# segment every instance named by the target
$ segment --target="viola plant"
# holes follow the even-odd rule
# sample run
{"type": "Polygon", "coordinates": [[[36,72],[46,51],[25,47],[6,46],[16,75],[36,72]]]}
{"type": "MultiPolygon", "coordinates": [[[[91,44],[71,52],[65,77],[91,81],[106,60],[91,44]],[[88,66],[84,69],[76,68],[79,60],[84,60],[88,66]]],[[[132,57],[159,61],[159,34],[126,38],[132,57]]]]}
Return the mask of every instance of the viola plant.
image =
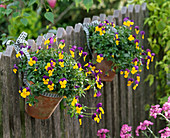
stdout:
{"type": "MultiPolygon", "coordinates": [[[[150,111],[150,116],[155,118],[153,119],[155,119],[159,116],[164,119],[167,123],[167,127],[166,127],[163,129],[157,132],[159,133],[161,138],[169,138],[170,136],[170,119],[169,121],[170,117],[170,97],[169,97],[167,102],[164,103],[162,107],[162,108],[158,105],[151,106],[150,111]]],[[[151,134],[154,138],[159,138],[159,137],[155,135],[151,129],[151,126],[155,124],[154,123],[150,121],[146,120],[144,122],[140,122],[140,123],[139,127],[138,125],[135,131],[136,135],[137,136],[141,136],[141,134],[139,133],[141,133],[147,138],[149,138],[151,134]]],[[[124,124],[121,129],[120,133],[120,137],[123,138],[133,138],[132,133],[132,127],[127,125],[128,124],[124,124]]]]}
{"type": "Polygon", "coordinates": [[[87,62],[83,64],[79,62],[78,58],[79,59],[82,58],[85,60],[88,52],[83,52],[83,48],[75,46],[70,46],[70,55],[62,50],[65,46],[65,41],[61,40],[57,46],[59,48],[55,49],[53,48],[53,44],[57,44],[55,37],[51,37],[44,42],[45,48],[46,49],[42,49],[39,45],[37,51],[30,53],[30,58],[29,62],[27,58],[22,50],[22,48],[29,48],[30,50],[30,46],[21,46],[21,50],[20,52],[16,54],[16,58],[22,57],[18,65],[14,64],[13,73],[22,72],[27,72],[27,80],[31,83],[30,87],[26,86],[20,87],[19,93],[22,98],[27,98],[26,102],[29,106],[33,106],[38,102],[35,96],[40,96],[43,92],[52,94],[56,94],[61,97],[63,97],[67,104],[69,108],[68,113],[70,113],[71,117],[75,115],[79,120],[80,125],[82,125],[82,118],[87,117],[91,118],[98,123],[99,123],[102,118],[102,114],[104,114],[104,111],[102,107],[102,103],[98,103],[95,107],[88,107],[84,105],[79,103],[79,98],[83,97],[87,94],[90,89],[94,89],[94,97],[98,97],[101,96],[100,89],[104,86],[100,79],[98,75],[102,72],[96,69],[94,64],[90,62],[87,62]],[[76,59],[73,59],[78,55],[80,56],[76,59]],[[94,110],[88,113],[89,109],[94,110]],[[93,75],[94,77],[90,77],[93,75]]]}
{"type": "Polygon", "coordinates": [[[149,64],[154,61],[153,60],[155,54],[150,51],[152,50],[148,49],[144,50],[144,46],[142,46],[140,41],[139,38],[145,39],[144,38],[145,32],[140,30],[138,26],[134,26],[134,21],[129,19],[129,17],[125,17],[124,21],[122,26],[115,26],[114,22],[109,23],[109,21],[105,20],[105,21],[98,24],[92,25],[94,26],[89,26],[89,33],[90,31],[89,42],[90,46],[93,50],[94,53],[97,54],[95,61],[95,63],[100,63],[105,59],[107,59],[107,61],[111,61],[112,63],[110,70],[108,70],[104,73],[109,76],[108,72],[111,71],[118,73],[119,72],[126,78],[128,79],[128,83],[127,86],[131,86],[133,84],[134,91],[137,87],[140,81],[140,77],[139,73],[142,72],[143,66],[146,65],[146,68],[149,69],[149,64]],[[134,28],[136,34],[132,34],[132,28],[134,28]]]}

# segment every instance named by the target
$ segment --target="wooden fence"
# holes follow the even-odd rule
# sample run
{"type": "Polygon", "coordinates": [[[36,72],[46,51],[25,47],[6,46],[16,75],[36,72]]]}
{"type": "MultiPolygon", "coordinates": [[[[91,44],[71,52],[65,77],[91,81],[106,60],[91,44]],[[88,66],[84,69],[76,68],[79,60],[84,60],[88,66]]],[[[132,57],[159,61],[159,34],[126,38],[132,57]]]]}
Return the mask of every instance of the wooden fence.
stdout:
{"type": "MultiPolygon", "coordinates": [[[[150,87],[148,83],[144,82],[144,78],[146,78],[149,73],[155,73],[154,63],[152,63],[149,71],[145,69],[142,73],[141,77],[141,81],[139,86],[136,91],[133,91],[132,87],[126,87],[127,81],[123,77],[117,74],[112,82],[104,82],[104,87],[101,91],[103,95],[96,100],[92,97],[92,93],[89,92],[86,99],[81,100],[88,106],[95,106],[98,102],[102,102],[104,105],[105,114],[103,118],[99,124],[95,123],[92,119],[83,119],[83,125],[79,126],[78,120],[75,118],[70,118],[67,114],[67,110],[63,110],[62,108],[58,107],[50,118],[46,120],[35,119],[29,116],[25,112],[24,105],[24,101],[19,95],[18,90],[22,83],[19,77],[12,73],[13,64],[15,64],[17,60],[15,57],[15,52],[14,48],[9,46],[4,53],[0,53],[0,98],[1,96],[0,109],[1,112],[0,117],[0,131],[1,137],[6,138],[96,138],[97,130],[102,128],[106,128],[110,130],[110,134],[111,138],[119,138],[120,130],[121,126],[126,123],[133,126],[134,128],[138,125],[140,121],[143,121],[148,118],[148,112],[145,112],[144,108],[145,104],[153,104],[155,101],[155,84],[150,87]]],[[[100,20],[102,21],[106,19],[116,22],[117,25],[122,25],[122,21],[124,17],[129,17],[134,20],[135,24],[139,26],[140,30],[144,30],[146,32],[146,36],[144,40],[140,39],[143,46],[145,46],[145,49],[148,48],[147,35],[148,37],[148,28],[146,25],[144,28],[144,19],[148,16],[148,12],[146,7],[146,3],[145,3],[141,5],[129,5],[129,7],[123,7],[121,11],[119,10],[115,10],[113,15],[106,16],[105,14],[100,14],[100,16],[93,16],[91,20],[91,18],[85,18],[83,23],[89,23],[94,20],[100,20]]],[[[70,45],[85,46],[86,40],[85,34],[81,25],[77,23],[74,28],[71,26],[67,26],[66,29],[62,28],[58,28],[57,33],[58,40],[62,39],[66,39],[66,46],[70,45]]],[[[29,45],[32,46],[32,51],[36,50],[39,45],[44,46],[45,37],[39,36],[36,41],[32,40],[28,40],[29,45]]],[[[54,34],[49,33],[45,36],[48,38],[54,34]]],[[[68,47],[65,47],[65,50],[68,51],[68,47]]]]}

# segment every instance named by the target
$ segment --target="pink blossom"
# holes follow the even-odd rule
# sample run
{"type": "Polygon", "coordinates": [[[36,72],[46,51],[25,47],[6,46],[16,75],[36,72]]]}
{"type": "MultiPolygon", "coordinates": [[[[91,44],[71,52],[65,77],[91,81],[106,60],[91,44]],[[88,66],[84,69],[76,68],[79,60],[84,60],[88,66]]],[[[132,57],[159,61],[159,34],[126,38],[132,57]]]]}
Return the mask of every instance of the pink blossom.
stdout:
{"type": "Polygon", "coordinates": [[[99,138],[106,138],[106,133],[110,132],[109,131],[108,129],[100,129],[99,131],[98,129],[97,136],[99,136],[99,138]]]}
{"type": "Polygon", "coordinates": [[[6,5],[0,4],[0,7],[2,7],[6,9],[6,5]]]}
{"type": "Polygon", "coordinates": [[[162,112],[162,108],[158,108],[161,106],[159,105],[154,105],[156,106],[151,106],[150,111],[150,116],[152,116],[156,119],[157,118],[157,114],[162,112]]]}
{"type": "Polygon", "coordinates": [[[153,125],[154,124],[150,121],[146,120],[142,123],[141,121],[140,124],[136,129],[135,132],[136,132],[136,136],[139,136],[139,130],[146,130],[149,125],[153,125]],[[146,128],[146,126],[147,126],[147,127],[146,128]]]}
{"type": "Polygon", "coordinates": [[[166,138],[170,137],[170,128],[168,127],[167,127],[163,129],[158,132],[161,133],[161,138],[166,138]]]}
{"type": "Polygon", "coordinates": [[[168,98],[168,103],[170,103],[170,95],[168,98]]]}
{"type": "Polygon", "coordinates": [[[46,1],[48,2],[51,8],[54,8],[56,4],[56,0],[50,0],[46,1]]]}
{"type": "Polygon", "coordinates": [[[127,125],[128,124],[124,124],[121,129],[120,133],[120,137],[123,138],[130,138],[131,136],[130,131],[131,133],[132,127],[127,125]]]}
{"type": "MultiPolygon", "coordinates": [[[[165,118],[166,116],[169,120],[170,116],[170,102],[168,102],[164,103],[163,107],[162,108],[162,109],[165,113],[165,118]]],[[[169,101],[169,97],[168,100],[169,101]]]]}

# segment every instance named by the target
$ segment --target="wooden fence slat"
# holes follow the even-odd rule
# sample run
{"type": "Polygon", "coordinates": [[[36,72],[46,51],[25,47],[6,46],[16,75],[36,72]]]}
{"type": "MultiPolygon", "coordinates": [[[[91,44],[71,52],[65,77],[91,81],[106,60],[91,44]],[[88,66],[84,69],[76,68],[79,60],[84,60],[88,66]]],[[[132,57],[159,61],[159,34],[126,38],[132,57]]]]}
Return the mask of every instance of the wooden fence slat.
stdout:
{"type": "Polygon", "coordinates": [[[91,18],[84,18],[83,23],[90,23],[91,22],[91,18]]]}
{"type": "Polygon", "coordinates": [[[28,39],[28,41],[27,41],[29,45],[30,47],[31,45],[31,51],[33,52],[37,50],[37,46],[34,40],[32,39],[28,39]]]}
{"type": "Polygon", "coordinates": [[[111,22],[115,22],[114,19],[113,15],[108,15],[108,21],[111,22]]]}
{"type": "MultiPolygon", "coordinates": [[[[57,29],[57,42],[59,43],[60,40],[64,39],[66,44],[67,42],[67,34],[64,28],[60,27],[57,29]]],[[[69,48],[67,45],[66,45],[63,50],[65,51],[69,51],[68,47],[69,48]]]]}
{"type": "Polygon", "coordinates": [[[104,21],[106,18],[106,14],[100,14],[100,21],[104,21]]]}
{"type": "Polygon", "coordinates": [[[44,49],[45,49],[45,45],[44,44],[45,40],[44,36],[38,36],[36,44],[38,48],[38,46],[40,46],[44,49]]]}
{"type": "Polygon", "coordinates": [[[119,113],[120,107],[119,95],[118,80],[118,75],[116,74],[114,79],[113,82],[113,106],[114,104],[113,108],[114,110],[113,114],[114,116],[113,120],[114,124],[114,132],[113,137],[117,138],[121,136],[119,135],[120,133],[120,126],[121,128],[120,123],[120,111],[119,113]]]}
{"type": "Polygon", "coordinates": [[[2,116],[3,116],[2,111],[2,93],[1,92],[2,92],[3,78],[3,64],[1,56],[2,56],[2,52],[0,52],[0,133],[0,137],[3,137],[3,125],[2,127],[3,123],[2,116]]]}
{"type": "Polygon", "coordinates": [[[11,128],[10,124],[9,111],[10,113],[9,108],[9,90],[10,92],[9,86],[10,85],[9,82],[10,75],[9,77],[10,65],[10,60],[11,52],[12,52],[10,47],[8,46],[4,54],[2,54],[1,58],[3,65],[2,76],[3,82],[2,89],[1,93],[2,91],[2,110],[3,118],[2,116],[3,122],[3,138],[10,138],[10,128],[11,128]]]}
{"type": "Polygon", "coordinates": [[[120,10],[114,10],[114,14],[113,15],[115,19],[116,24],[115,22],[116,25],[121,25],[122,23],[122,15],[120,10]]]}
{"type": "Polygon", "coordinates": [[[99,21],[100,20],[99,16],[93,16],[92,19],[92,21],[96,21],[95,20],[99,21]]]}

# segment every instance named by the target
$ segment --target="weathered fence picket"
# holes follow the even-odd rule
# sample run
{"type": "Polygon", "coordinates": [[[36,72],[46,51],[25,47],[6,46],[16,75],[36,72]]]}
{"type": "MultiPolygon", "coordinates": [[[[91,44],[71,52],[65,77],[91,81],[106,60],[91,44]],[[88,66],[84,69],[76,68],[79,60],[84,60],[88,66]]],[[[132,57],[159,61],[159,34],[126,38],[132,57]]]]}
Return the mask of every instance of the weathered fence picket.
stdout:
{"type": "MultiPolygon", "coordinates": [[[[18,89],[22,82],[20,82],[19,78],[20,74],[13,74],[12,71],[13,64],[17,64],[18,61],[15,56],[15,52],[13,47],[8,46],[5,52],[0,54],[0,96],[1,100],[0,105],[0,113],[2,109],[0,121],[0,137],[7,138],[93,138],[97,137],[97,130],[102,128],[106,128],[110,130],[111,138],[119,138],[121,125],[126,123],[135,127],[142,121],[148,117],[148,112],[144,111],[144,104],[150,104],[155,102],[155,92],[156,84],[149,88],[148,82],[144,82],[144,78],[146,78],[149,73],[155,73],[154,64],[150,66],[151,70],[149,71],[145,69],[144,70],[141,76],[141,81],[139,86],[136,91],[132,90],[132,86],[127,88],[127,81],[124,77],[119,74],[117,74],[112,82],[104,82],[104,88],[101,89],[102,96],[98,98],[93,98],[93,91],[91,90],[87,93],[87,97],[81,99],[81,102],[90,107],[95,106],[102,101],[105,112],[105,114],[102,118],[101,122],[97,124],[90,118],[83,119],[83,125],[79,127],[78,119],[74,118],[70,118],[67,114],[67,108],[64,110],[58,106],[52,116],[48,120],[43,120],[35,119],[26,114],[24,108],[25,101],[19,97],[18,89]]],[[[112,15],[106,16],[105,14],[101,14],[98,16],[93,16],[91,20],[91,18],[84,18],[83,23],[90,23],[91,21],[98,20],[103,21],[106,19],[115,23],[118,25],[122,25],[123,19],[128,16],[135,21],[135,25],[137,25],[146,32],[146,36],[144,40],[140,39],[141,44],[145,47],[145,50],[149,46],[146,38],[148,35],[148,26],[144,26],[144,19],[148,16],[148,12],[146,7],[146,3],[139,5],[129,5],[129,7],[123,7],[121,11],[116,9],[112,15]]],[[[57,33],[57,40],[58,42],[64,38],[66,42],[65,52],[69,52],[69,45],[73,45],[80,46],[85,48],[86,37],[81,24],[76,24],[74,28],[71,26],[67,26],[66,29],[62,28],[58,28],[57,33]]],[[[31,51],[36,51],[39,46],[44,47],[44,40],[55,35],[49,32],[44,39],[44,36],[39,36],[36,41],[29,39],[28,42],[31,47],[31,51]]],[[[57,48],[57,45],[53,45],[54,48],[57,48]]]]}

